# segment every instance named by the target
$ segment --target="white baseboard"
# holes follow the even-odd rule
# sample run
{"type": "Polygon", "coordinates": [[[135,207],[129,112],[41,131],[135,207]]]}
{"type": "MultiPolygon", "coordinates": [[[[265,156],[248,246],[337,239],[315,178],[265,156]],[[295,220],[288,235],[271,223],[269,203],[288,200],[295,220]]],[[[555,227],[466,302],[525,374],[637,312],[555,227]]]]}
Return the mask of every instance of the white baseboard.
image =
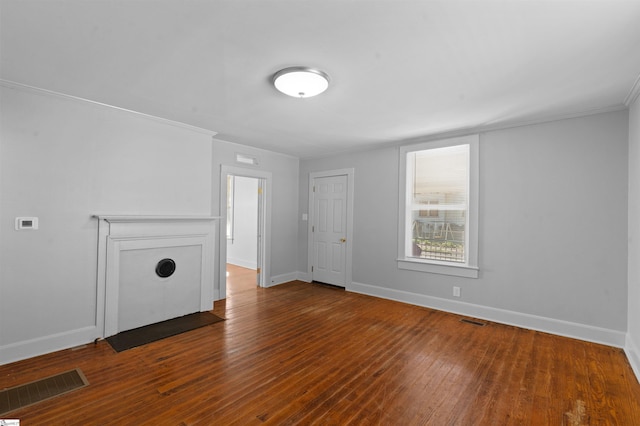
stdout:
{"type": "Polygon", "coordinates": [[[476,318],[548,333],[621,348],[625,347],[626,336],[625,332],[532,315],[462,302],[391,289],[353,282],[346,289],[350,291],[435,309],[476,318]]]}
{"type": "Polygon", "coordinates": [[[271,277],[271,283],[267,286],[270,287],[297,280],[297,272],[294,272],[290,273],[274,276],[271,277]]]}
{"type": "Polygon", "coordinates": [[[254,259],[253,261],[234,258],[227,258],[227,263],[246,268],[256,270],[257,268],[257,263],[254,259]]]}
{"type": "Polygon", "coordinates": [[[624,349],[626,355],[637,379],[640,383],[640,351],[637,345],[633,340],[627,332],[626,341],[624,349]]]}
{"type": "Polygon", "coordinates": [[[312,281],[312,278],[310,274],[305,272],[302,272],[298,271],[297,274],[297,280],[305,282],[309,282],[308,283],[312,281]]]}
{"type": "Polygon", "coordinates": [[[96,326],[90,326],[82,328],[39,338],[19,342],[6,345],[0,347],[0,365],[6,364],[49,353],[70,348],[92,342],[100,336],[96,326]]]}

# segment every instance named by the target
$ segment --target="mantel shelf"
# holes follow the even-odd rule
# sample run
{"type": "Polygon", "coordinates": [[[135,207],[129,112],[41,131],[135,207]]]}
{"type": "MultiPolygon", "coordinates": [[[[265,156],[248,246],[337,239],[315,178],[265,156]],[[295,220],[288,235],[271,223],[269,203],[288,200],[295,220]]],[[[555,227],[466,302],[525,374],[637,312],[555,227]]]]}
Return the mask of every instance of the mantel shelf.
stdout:
{"type": "Polygon", "coordinates": [[[184,221],[212,221],[222,219],[218,216],[199,216],[177,215],[109,215],[95,214],[91,216],[100,220],[104,220],[110,223],[119,223],[150,222],[184,221]]]}

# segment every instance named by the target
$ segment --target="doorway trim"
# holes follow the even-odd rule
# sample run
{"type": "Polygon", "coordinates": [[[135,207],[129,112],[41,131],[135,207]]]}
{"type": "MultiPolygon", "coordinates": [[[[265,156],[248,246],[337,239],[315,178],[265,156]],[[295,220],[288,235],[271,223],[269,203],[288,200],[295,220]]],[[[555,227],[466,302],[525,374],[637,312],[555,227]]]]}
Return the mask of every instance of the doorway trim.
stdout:
{"type": "Polygon", "coordinates": [[[226,284],[227,240],[226,229],[227,211],[226,207],[227,201],[227,176],[237,176],[261,179],[264,181],[264,185],[261,200],[262,205],[257,209],[263,214],[257,218],[261,223],[263,231],[262,239],[258,234],[259,244],[259,251],[262,255],[258,257],[258,262],[257,267],[260,268],[260,279],[258,285],[261,287],[268,287],[271,280],[270,266],[271,264],[270,254],[271,238],[272,173],[267,171],[257,170],[222,164],[220,175],[220,213],[219,252],[220,252],[218,269],[219,273],[219,299],[226,299],[226,284]]]}
{"type": "Polygon", "coordinates": [[[315,197],[313,189],[314,181],[317,178],[337,176],[347,176],[347,216],[346,220],[347,232],[345,254],[346,258],[345,275],[345,289],[349,290],[352,284],[352,258],[353,236],[353,217],[354,195],[354,168],[346,168],[344,169],[339,169],[316,172],[309,173],[309,183],[308,192],[309,196],[308,213],[309,214],[307,239],[308,243],[308,260],[307,264],[308,266],[307,273],[310,281],[313,281],[312,265],[313,267],[313,237],[312,226],[314,222],[314,205],[315,197]]]}

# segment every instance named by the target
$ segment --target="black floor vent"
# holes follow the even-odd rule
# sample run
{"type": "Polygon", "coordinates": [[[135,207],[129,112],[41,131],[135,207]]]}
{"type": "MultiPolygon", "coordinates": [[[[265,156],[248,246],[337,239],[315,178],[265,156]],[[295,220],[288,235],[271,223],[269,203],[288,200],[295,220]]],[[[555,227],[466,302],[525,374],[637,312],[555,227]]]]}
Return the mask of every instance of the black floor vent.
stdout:
{"type": "Polygon", "coordinates": [[[0,416],[10,412],[51,398],[56,397],[86,386],[89,384],[85,377],[80,369],[75,369],[60,374],[42,379],[29,383],[5,389],[0,391],[0,416]]]}
{"type": "Polygon", "coordinates": [[[487,324],[479,321],[468,319],[464,319],[464,318],[459,321],[462,322],[478,326],[484,326],[487,324]]]}

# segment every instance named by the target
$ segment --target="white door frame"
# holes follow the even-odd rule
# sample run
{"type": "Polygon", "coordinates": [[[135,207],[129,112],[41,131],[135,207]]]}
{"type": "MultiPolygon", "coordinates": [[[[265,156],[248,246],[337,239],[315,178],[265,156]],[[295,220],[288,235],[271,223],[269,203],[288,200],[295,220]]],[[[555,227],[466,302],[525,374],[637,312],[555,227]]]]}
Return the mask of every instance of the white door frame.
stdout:
{"type": "Polygon", "coordinates": [[[313,189],[314,180],[317,178],[337,176],[347,176],[347,214],[346,223],[347,229],[345,253],[346,258],[345,277],[345,289],[350,289],[352,282],[352,258],[353,236],[353,216],[354,194],[354,168],[348,168],[346,169],[340,169],[317,172],[311,172],[309,175],[309,186],[308,190],[309,198],[308,213],[309,211],[308,232],[308,268],[307,273],[310,280],[313,280],[312,266],[313,264],[313,237],[312,226],[314,222],[314,199],[315,197],[313,189]]]}
{"type": "Polygon", "coordinates": [[[226,279],[227,245],[226,225],[227,213],[227,176],[238,176],[262,179],[264,180],[264,187],[262,197],[262,209],[258,209],[263,213],[262,217],[257,218],[261,223],[264,234],[262,239],[258,236],[262,255],[258,260],[257,268],[260,268],[260,279],[258,285],[261,287],[268,287],[271,281],[270,268],[271,221],[271,203],[272,173],[265,171],[246,168],[222,164],[220,176],[220,213],[219,252],[220,252],[218,269],[219,273],[219,299],[226,299],[226,279]]]}

